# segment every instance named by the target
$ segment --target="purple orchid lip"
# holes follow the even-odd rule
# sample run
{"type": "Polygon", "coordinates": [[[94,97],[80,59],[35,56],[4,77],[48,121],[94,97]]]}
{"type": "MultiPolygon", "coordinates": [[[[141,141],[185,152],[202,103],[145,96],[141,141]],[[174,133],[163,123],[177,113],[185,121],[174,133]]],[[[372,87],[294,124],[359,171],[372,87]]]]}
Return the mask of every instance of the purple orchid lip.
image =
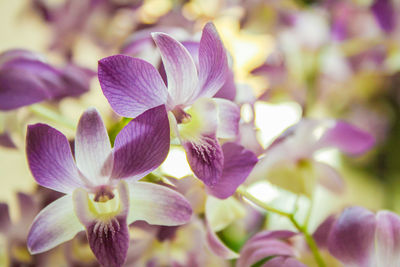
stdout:
{"type": "Polygon", "coordinates": [[[165,158],[169,149],[169,125],[166,117],[165,106],[160,106],[147,111],[130,122],[116,137],[114,149],[112,148],[103,122],[96,108],[88,109],[82,116],[78,124],[75,142],[75,161],[72,155],[68,140],[64,135],[51,127],[43,124],[29,125],[27,136],[27,154],[29,166],[34,177],[40,185],[66,194],[42,210],[32,224],[28,238],[28,247],[31,254],[41,253],[71,239],[79,232],[85,229],[91,249],[101,264],[105,266],[122,266],[126,259],[129,243],[128,225],[137,220],[144,220],[151,224],[170,225],[170,226],[183,224],[190,220],[192,209],[187,200],[177,192],[156,184],[136,182],[141,178],[159,166],[165,158]]]}

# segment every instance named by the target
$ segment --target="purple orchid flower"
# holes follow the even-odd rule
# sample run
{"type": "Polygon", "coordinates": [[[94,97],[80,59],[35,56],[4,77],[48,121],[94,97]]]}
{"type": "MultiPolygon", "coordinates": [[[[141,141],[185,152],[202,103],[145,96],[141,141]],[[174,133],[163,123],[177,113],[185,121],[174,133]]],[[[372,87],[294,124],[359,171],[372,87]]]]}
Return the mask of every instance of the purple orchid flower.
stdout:
{"type": "Polygon", "coordinates": [[[240,252],[240,257],[237,262],[237,267],[243,267],[252,266],[257,263],[264,260],[263,267],[272,267],[276,266],[287,267],[305,267],[305,265],[299,262],[295,257],[295,252],[293,247],[288,240],[298,234],[294,232],[280,230],[282,231],[266,231],[260,232],[247,241],[240,252]]]}
{"type": "Polygon", "coordinates": [[[225,99],[212,98],[225,83],[228,68],[226,52],[213,23],[208,23],[204,28],[199,46],[198,59],[198,69],[195,63],[197,59],[194,59],[183,45],[165,33],[153,33],[153,38],[160,51],[168,82],[168,89],[158,72],[151,64],[139,59],[121,55],[112,56],[99,61],[99,80],[104,94],[112,107],[119,115],[127,117],[135,117],[149,109],[161,105],[165,105],[168,116],[172,129],[172,136],[178,138],[185,149],[189,163],[196,176],[208,186],[214,186],[220,180],[223,169],[224,156],[218,138],[234,138],[238,133],[239,109],[235,104],[225,99]]]}
{"type": "Polygon", "coordinates": [[[112,150],[106,129],[100,116],[95,109],[89,109],[82,116],[79,122],[75,142],[75,162],[66,136],[54,129],[44,124],[29,125],[27,136],[27,154],[29,166],[36,181],[43,186],[66,194],[48,206],[39,213],[32,224],[28,238],[28,249],[33,254],[41,253],[71,239],[79,232],[85,229],[90,247],[101,264],[105,266],[120,266],[125,262],[129,244],[128,225],[137,220],[143,220],[151,224],[164,225],[179,225],[187,222],[191,216],[191,207],[184,197],[172,190],[159,185],[137,181],[160,165],[167,155],[169,148],[169,126],[164,107],[160,106],[147,111],[129,123],[117,136],[112,150]]]}
{"type": "Polygon", "coordinates": [[[95,74],[93,71],[70,64],[63,68],[56,68],[44,62],[42,57],[38,54],[25,50],[10,50],[0,54],[0,110],[10,110],[40,102],[46,100],[59,100],[64,97],[70,96],[75,97],[80,95],[88,91],[90,87],[90,80],[95,74]]]}
{"type": "Polygon", "coordinates": [[[380,211],[376,214],[362,207],[349,207],[338,218],[330,223],[330,228],[324,227],[329,233],[327,243],[330,253],[347,266],[357,266],[361,267],[378,266],[400,266],[400,254],[398,253],[400,249],[400,217],[395,213],[388,211],[380,211]]]}
{"type": "MultiPolygon", "coordinates": [[[[299,168],[310,169],[322,185],[334,192],[341,192],[343,188],[343,182],[338,172],[328,164],[315,160],[314,156],[317,151],[327,148],[337,148],[341,151],[349,155],[356,156],[365,153],[374,145],[375,141],[371,135],[354,126],[343,121],[303,119],[302,121],[286,130],[282,135],[275,140],[265,152],[265,157],[259,161],[249,179],[261,179],[268,177],[279,184],[282,179],[282,171],[293,170],[296,177],[300,175],[299,168]]],[[[298,192],[301,188],[297,186],[292,179],[293,186],[287,189],[298,192]]],[[[309,188],[305,188],[303,193],[310,194],[309,188]]],[[[307,177],[311,173],[306,173],[307,177]]],[[[311,177],[306,178],[311,180],[311,177]]]]}
{"type": "Polygon", "coordinates": [[[373,4],[371,6],[371,10],[376,19],[377,22],[381,29],[387,33],[391,32],[395,29],[396,25],[396,10],[394,5],[391,0],[375,0],[373,4]]]}

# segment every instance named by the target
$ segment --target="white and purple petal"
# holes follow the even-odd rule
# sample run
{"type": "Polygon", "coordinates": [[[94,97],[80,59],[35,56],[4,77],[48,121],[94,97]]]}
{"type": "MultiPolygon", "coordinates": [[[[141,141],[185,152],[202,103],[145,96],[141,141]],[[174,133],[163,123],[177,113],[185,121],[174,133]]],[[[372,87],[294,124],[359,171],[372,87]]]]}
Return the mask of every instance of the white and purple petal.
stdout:
{"type": "Polygon", "coordinates": [[[26,152],[30,169],[36,181],[42,186],[64,193],[70,193],[76,188],[85,186],[79,175],[78,170],[73,159],[69,143],[66,137],[61,133],[55,129],[45,124],[37,124],[33,125],[29,125],[28,128],[26,140],[26,152]]]}
{"type": "Polygon", "coordinates": [[[217,105],[218,119],[217,137],[220,138],[232,139],[236,138],[239,132],[240,109],[236,104],[228,100],[220,98],[213,98],[217,105]]]}
{"type": "Polygon", "coordinates": [[[167,89],[158,71],[149,63],[143,60],[123,55],[116,55],[99,60],[98,73],[99,80],[104,94],[114,111],[123,116],[132,118],[137,116],[149,109],[166,103],[168,95],[167,89]]]}
{"type": "Polygon", "coordinates": [[[226,51],[215,27],[212,23],[208,23],[204,26],[199,48],[199,83],[198,92],[195,98],[206,97],[212,97],[219,91],[226,81],[226,78],[229,70],[228,65],[226,51]]]}
{"type": "Polygon", "coordinates": [[[27,242],[28,248],[31,254],[37,254],[51,249],[62,243],[72,239],[76,234],[85,229],[79,221],[75,213],[71,195],[66,195],[53,202],[45,208],[38,214],[33,222],[28,235],[27,242]]]}
{"type": "Polygon", "coordinates": [[[171,108],[177,105],[181,105],[190,104],[189,101],[192,97],[198,84],[198,76],[196,67],[192,57],[183,45],[168,35],[163,33],[152,33],[153,38],[160,51],[164,67],[166,72],[168,84],[168,89],[170,97],[170,103],[167,104],[171,108]]]}
{"type": "Polygon", "coordinates": [[[167,187],[147,182],[129,182],[130,200],[130,210],[128,220],[129,224],[138,220],[143,220],[150,224],[170,226],[186,224],[191,219],[192,209],[189,202],[179,193],[167,187]]]}
{"type": "Polygon", "coordinates": [[[169,123],[165,106],[161,106],[150,109],[133,120],[126,126],[122,129],[116,138],[114,145],[114,168],[112,174],[112,178],[127,178],[137,180],[143,177],[158,167],[165,159],[168,153],[170,144],[170,132],[169,123]]]}
{"type": "Polygon", "coordinates": [[[75,142],[75,153],[76,163],[79,169],[90,182],[95,186],[107,183],[107,182],[112,170],[113,162],[111,145],[106,128],[98,111],[94,108],[90,108],[84,112],[79,121],[75,142]]]}

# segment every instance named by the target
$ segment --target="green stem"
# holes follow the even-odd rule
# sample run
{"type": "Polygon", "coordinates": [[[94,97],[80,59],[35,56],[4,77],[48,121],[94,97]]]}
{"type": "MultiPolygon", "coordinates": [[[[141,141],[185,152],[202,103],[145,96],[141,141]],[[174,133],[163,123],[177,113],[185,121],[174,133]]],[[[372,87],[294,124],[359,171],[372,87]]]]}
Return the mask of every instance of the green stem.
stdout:
{"type": "Polygon", "coordinates": [[[30,111],[35,114],[39,116],[61,124],[73,130],[75,130],[75,124],[70,121],[64,117],[52,110],[42,105],[38,104],[34,105],[31,105],[29,108],[30,111]]]}
{"type": "Polygon", "coordinates": [[[244,197],[253,203],[267,211],[281,215],[288,218],[297,230],[303,234],[308,245],[314,257],[316,262],[319,267],[324,267],[326,266],[321,256],[315,241],[313,237],[308,233],[306,225],[302,227],[296,220],[293,213],[289,213],[273,208],[256,198],[245,189],[241,185],[236,192],[244,197]]]}

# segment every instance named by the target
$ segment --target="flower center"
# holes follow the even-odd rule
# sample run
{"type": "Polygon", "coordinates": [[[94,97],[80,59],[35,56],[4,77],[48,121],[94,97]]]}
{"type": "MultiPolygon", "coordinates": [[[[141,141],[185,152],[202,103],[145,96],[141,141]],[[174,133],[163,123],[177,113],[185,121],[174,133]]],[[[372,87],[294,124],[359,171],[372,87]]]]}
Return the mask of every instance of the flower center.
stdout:
{"type": "Polygon", "coordinates": [[[191,115],[185,112],[181,107],[177,106],[172,111],[172,112],[175,117],[178,124],[184,123],[183,124],[187,123],[191,121],[191,115]]]}
{"type": "Polygon", "coordinates": [[[95,202],[106,202],[109,200],[113,199],[115,195],[114,194],[109,186],[101,186],[97,188],[96,189],[94,199],[95,202]]]}

